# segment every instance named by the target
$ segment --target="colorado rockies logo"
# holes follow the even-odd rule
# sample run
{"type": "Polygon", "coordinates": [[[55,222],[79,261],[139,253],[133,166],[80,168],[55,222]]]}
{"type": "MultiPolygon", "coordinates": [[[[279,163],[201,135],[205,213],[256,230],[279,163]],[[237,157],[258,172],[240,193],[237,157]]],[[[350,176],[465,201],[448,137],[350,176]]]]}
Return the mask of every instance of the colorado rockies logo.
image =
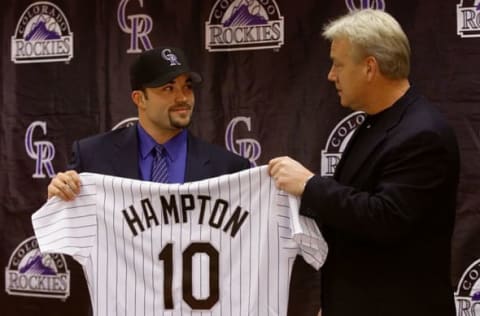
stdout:
{"type": "Polygon", "coordinates": [[[64,256],[60,254],[43,254],[39,251],[36,237],[30,237],[22,242],[14,251],[11,256],[5,272],[6,292],[11,295],[43,297],[66,299],[70,294],[70,274],[64,256]]]}
{"type": "Polygon", "coordinates": [[[384,0],[345,0],[345,2],[349,10],[350,11],[354,11],[362,9],[372,9],[385,10],[385,4],[384,0]]]}
{"type": "Polygon", "coordinates": [[[15,63],[39,63],[63,61],[68,62],[73,58],[73,34],[70,29],[69,23],[66,16],[58,6],[50,2],[42,1],[31,3],[23,13],[19,20],[14,34],[11,39],[11,60],[15,63]]]}
{"type": "Polygon", "coordinates": [[[346,146],[356,128],[362,124],[365,119],[365,115],[363,112],[357,111],[344,118],[333,130],[328,138],[326,148],[322,151],[321,174],[324,176],[332,176],[346,146]]]}
{"type": "Polygon", "coordinates": [[[161,53],[162,58],[170,63],[170,66],[174,66],[176,65],[180,66],[181,64],[178,60],[177,56],[176,55],[172,53],[170,49],[163,49],[161,53]]]}
{"type": "Polygon", "coordinates": [[[210,12],[210,16],[208,20],[205,24],[205,43],[207,51],[229,51],[242,50],[265,49],[271,48],[278,49],[284,44],[284,19],[275,0],[217,0],[210,12]]]}
{"type": "Polygon", "coordinates": [[[470,37],[480,37],[480,0],[462,0],[460,4],[457,4],[457,34],[460,36],[465,38],[470,37]]]}
{"type": "MultiPolygon", "coordinates": [[[[127,48],[127,53],[132,54],[137,53],[141,53],[142,49],[140,48],[140,44],[143,46],[144,50],[149,50],[153,48],[150,40],[148,34],[152,31],[153,27],[153,22],[152,18],[148,15],[144,14],[136,14],[126,15],[126,7],[129,1],[130,0],[121,0],[117,12],[117,22],[121,29],[125,33],[130,34],[130,45],[128,49],[127,48]]],[[[143,0],[138,0],[141,8],[143,8],[143,0]]]]}
{"type": "Polygon", "coordinates": [[[47,133],[47,126],[46,122],[42,121],[35,121],[28,126],[25,136],[25,148],[28,156],[36,161],[35,168],[35,172],[32,176],[32,178],[45,178],[44,169],[49,177],[54,177],[55,175],[54,169],[52,163],[52,161],[55,156],[55,148],[53,144],[49,141],[41,140],[34,141],[33,136],[34,132],[37,127],[40,127],[44,135],[48,134],[47,133]]]}
{"type": "Polygon", "coordinates": [[[455,296],[457,315],[480,316],[480,259],[473,263],[466,269],[459,282],[457,288],[455,296]]]}
{"type": "Polygon", "coordinates": [[[228,125],[225,136],[225,143],[228,150],[246,158],[249,159],[252,165],[255,166],[257,165],[256,160],[260,157],[261,153],[261,148],[260,144],[257,140],[250,138],[246,138],[234,140],[234,133],[237,123],[243,122],[246,126],[248,131],[251,131],[251,121],[250,117],[237,117],[232,119],[228,125]],[[235,144],[238,146],[236,148],[235,144]]]}

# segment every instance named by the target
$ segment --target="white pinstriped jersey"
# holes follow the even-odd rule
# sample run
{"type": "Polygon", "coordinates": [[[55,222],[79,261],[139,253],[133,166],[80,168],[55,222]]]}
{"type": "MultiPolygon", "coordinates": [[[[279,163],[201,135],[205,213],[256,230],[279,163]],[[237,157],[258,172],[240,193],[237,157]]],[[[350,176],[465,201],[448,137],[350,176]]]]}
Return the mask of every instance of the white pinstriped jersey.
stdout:
{"type": "Polygon", "coordinates": [[[219,315],[286,315],[290,274],[296,254],[301,254],[316,270],[323,264],[327,251],[327,245],[313,220],[298,215],[298,200],[276,189],[273,181],[268,175],[266,165],[232,174],[185,184],[162,184],[89,173],[81,173],[81,193],[74,201],[64,202],[57,198],[50,199],[44,206],[32,215],[32,222],[41,252],[59,252],[73,256],[83,266],[90,292],[94,312],[96,316],[125,315],[219,315]]]}

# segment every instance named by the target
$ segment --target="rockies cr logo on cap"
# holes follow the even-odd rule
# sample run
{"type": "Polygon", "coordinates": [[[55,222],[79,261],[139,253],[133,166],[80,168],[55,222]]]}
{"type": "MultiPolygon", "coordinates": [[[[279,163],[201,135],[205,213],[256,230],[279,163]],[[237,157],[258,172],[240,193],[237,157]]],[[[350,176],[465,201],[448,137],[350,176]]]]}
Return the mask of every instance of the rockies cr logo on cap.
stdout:
{"type": "Polygon", "coordinates": [[[170,62],[170,66],[174,66],[176,65],[180,66],[181,64],[178,60],[177,56],[173,53],[172,53],[170,49],[163,49],[161,53],[162,58],[169,62],[170,62]]]}

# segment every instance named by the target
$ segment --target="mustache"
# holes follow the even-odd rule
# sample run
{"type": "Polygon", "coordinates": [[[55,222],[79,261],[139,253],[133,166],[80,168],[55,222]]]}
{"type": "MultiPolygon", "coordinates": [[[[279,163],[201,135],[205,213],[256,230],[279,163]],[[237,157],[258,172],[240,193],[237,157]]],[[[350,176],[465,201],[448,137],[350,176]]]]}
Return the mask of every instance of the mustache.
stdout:
{"type": "Polygon", "coordinates": [[[186,109],[190,109],[189,110],[193,108],[193,104],[191,104],[187,102],[176,102],[172,107],[171,105],[170,110],[183,109],[188,108],[186,109]]]}

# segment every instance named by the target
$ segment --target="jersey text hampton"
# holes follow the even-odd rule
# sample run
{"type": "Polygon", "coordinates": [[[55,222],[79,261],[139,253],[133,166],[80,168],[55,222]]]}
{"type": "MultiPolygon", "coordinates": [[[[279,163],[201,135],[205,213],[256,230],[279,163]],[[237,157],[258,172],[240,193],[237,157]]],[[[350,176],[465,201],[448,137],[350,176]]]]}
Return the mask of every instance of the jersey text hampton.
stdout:
{"type": "Polygon", "coordinates": [[[149,198],[140,199],[140,206],[131,205],[121,211],[124,218],[134,236],[137,236],[139,231],[142,232],[147,228],[160,225],[159,214],[163,220],[163,224],[168,225],[168,224],[187,223],[189,219],[188,212],[195,211],[199,211],[198,222],[199,225],[208,224],[211,228],[222,229],[225,233],[229,233],[233,239],[249,215],[248,210],[242,210],[242,206],[236,206],[232,213],[229,211],[232,207],[229,202],[223,199],[216,199],[212,201],[211,196],[205,195],[179,194],[181,195],[159,195],[161,210],[154,208],[149,198]],[[209,218],[205,218],[205,212],[208,206],[209,204],[209,218]],[[138,210],[140,208],[144,216],[139,216],[138,210]],[[232,214],[226,218],[228,213],[232,214]]]}

